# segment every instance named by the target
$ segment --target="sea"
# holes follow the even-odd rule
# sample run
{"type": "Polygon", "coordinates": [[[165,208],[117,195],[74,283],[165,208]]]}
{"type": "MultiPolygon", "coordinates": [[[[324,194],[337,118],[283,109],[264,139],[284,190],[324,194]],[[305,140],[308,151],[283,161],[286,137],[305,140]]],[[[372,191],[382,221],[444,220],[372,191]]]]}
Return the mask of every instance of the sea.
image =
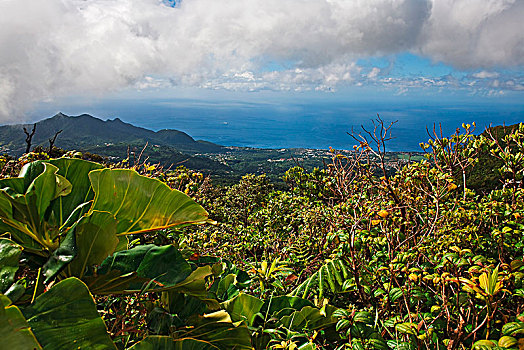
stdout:
{"type": "Polygon", "coordinates": [[[420,151],[419,143],[427,141],[434,130],[440,135],[449,136],[464,123],[476,124],[475,133],[480,133],[490,125],[508,125],[524,122],[524,104],[495,104],[489,103],[455,104],[414,102],[410,103],[338,103],[334,102],[266,103],[238,101],[207,101],[187,99],[167,100],[125,102],[97,105],[85,110],[76,109],[61,111],[69,115],[88,113],[103,119],[112,119],[116,117],[131,124],[154,130],[173,129],[184,131],[195,139],[208,141],[227,146],[234,146],[277,149],[281,148],[350,149],[356,142],[349,134],[356,136],[366,134],[365,130],[372,132],[379,118],[388,126],[392,123],[386,147],[387,151],[420,151]]]}

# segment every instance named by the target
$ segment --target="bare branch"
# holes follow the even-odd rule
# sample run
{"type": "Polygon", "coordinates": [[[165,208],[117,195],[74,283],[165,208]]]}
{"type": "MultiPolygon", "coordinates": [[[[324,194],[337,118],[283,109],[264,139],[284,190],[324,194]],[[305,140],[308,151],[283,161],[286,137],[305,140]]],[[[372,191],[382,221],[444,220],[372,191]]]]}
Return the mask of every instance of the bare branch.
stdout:
{"type": "Polygon", "coordinates": [[[53,138],[48,139],[49,141],[49,145],[48,154],[50,155],[52,151],[57,137],[63,130],[58,130],[60,131],[56,132],[53,138]]]}
{"type": "Polygon", "coordinates": [[[36,130],[36,124],[37,123],[33,124],[33,128],[31,132],[29,133],[25,126],[24,128],[23,126],[23,130],[26,135],[26,137],[25,141],[27,146],[26,147],[25,153],[29,153],[31,148],[32,140],[36,130]]]}

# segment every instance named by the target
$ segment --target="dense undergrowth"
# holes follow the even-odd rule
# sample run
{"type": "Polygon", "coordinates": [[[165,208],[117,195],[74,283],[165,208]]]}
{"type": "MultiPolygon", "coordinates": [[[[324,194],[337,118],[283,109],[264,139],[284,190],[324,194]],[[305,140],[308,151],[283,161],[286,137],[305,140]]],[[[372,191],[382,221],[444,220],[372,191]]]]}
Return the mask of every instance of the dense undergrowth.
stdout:
{"type": "Polygon", "coordinates": [[[0,193],[1,238],[0,243],[0,328],[10,349],[130,348],[147,349],[524,349],[524,191],[522,181],[524,169],[524,125],[474,136],[470,125],[448,138],[434,132],[431,141],[421,144],[427,160],[401,165],[393,176],[385,162],[385,150],[390,128],[378,120],[373,131],[364,131],[352,155],[333,153],[333,161],[322,170],[289,169],[284,179],[289,188],[285,191],[275,190],[265,176],[247,175],[230,187],[216,186],[201,174],[181,168],[171,171],[147,163],[103,165],[74,158],[86,156],[78,153],[62,154],[67,157],[49,161],[47,153],[31,153],[18,160],[4,159],[0,193]],[[497,169],[486,168],[485,164],[497,164],[497,169]]]}

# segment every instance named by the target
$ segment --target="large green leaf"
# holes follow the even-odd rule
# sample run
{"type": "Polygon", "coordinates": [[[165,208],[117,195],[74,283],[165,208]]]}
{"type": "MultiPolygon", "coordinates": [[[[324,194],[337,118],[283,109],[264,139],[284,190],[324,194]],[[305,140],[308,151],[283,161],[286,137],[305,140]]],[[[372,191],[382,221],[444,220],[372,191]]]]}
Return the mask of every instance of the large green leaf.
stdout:
{"type": "Polygon", "coordinates": [[[34,205],[40,221],[42,221],[47,210],[51,203],[51,201],[59,197],[68,195],[72,189],[72,184],[64,177],[58,174],[59,170],[57,166],[47,163],[37,164],[39,163],[30,163],[23,168],[19,176],[24,178],[26,185],[30,180],[31,182],[26,190],[23,203],[27,205],[34,205]],[[29,170],[33,168],[42,168],[41,172],[38,170],[34,172],[29,170]],[[35,203],[29,202],[32,198],[29,195],[34,195],[35,203]],[[35,172],[40,174],[33,179],[31,175],[35,173],[35,172]]]}
{"type": "Polygon", "coordinates": [[[71,183],[62,176],[57,174],[58,170],[56,166],[44,163],[36,164],[31,163],[24,167],[19,178],[0,180],[0,215],[3,223],[0,227],[1,232],[10,232],[17,242],[29,248],[42,247],[53,250],[59,245],[54,241],[58,233],[58,228],[45,222],[45,216],[49,214],[48,208],[53,200],[71,193],[71,183]]]}
{"type": "Polygon", "coordinates": [[[113,294],[139,292],[150,283],[149,288],[162,290],[171,288],[185,281],[192,273],[190,265],[185,260],[178,250],[172,246],[141,245],[131,249],[118,252],[104,260],[97,271],[95,275],[85,276],[84,279],[92,292],[96,294],[113,294]]]}
{"type": "Polygon", "coordinates": [[[173,338],[169,336],[149,336],[144,339],[130,348],[130,350],[173,350],[177,349],[173,338]]]}
{"type": "MultiPolygon", "coordinates": [[[[94,193],[91,187],[91,183],[88,174],[93,170],[101,169],[104,167],[100,164],[79,159],[60,158],[46,161],[45,162],[55,165],[59,170],[57,174],[63,176],[71,183],[72,187],[71,191],[66,197],[60,197],[53,204],[53,212],[57,213],[58,224],[63,225],[79,205],[91,201],[94,197],[94,193]]],[[[85,208],[85,210],[75,213],[71,219],[74,222],[80,218],[82,213],[86,212],[90,208],[85,208]]]]}
{"type": "Polygon", "coordinates": [[[189,338],[207,342],[218,349],[253,349],[251,342],[251,335],[249,329],[244,325],[240,323],[233,324],[228,314],[224,311],[220,311],[202,316],[198,316],[192,326],[177,333],[177,338],[182,339],[189,338]]]}
{"type": "Polygon", "coordinates": [[[53,252],[47,261],[42,268],[43,274],[46,278],[45,283],[47,283],[55,277],[59,273],[77,256],[76,239],[75,230],[70,230],[65,237],[58,248],[53,252]]]}
{"type": "MultiPolygon", "coordinates": [[[[39,243],[45,247],[54,249],[58,244],[52,242],[62,230],[67,220],[72,224],[81,217],[82,214],[90,208],[86,205],[94,196],[88,174],[92,170],[104,168],[99,164],[77,159],[60,158],[52,160],[32,162],[24,166],[18,178],[0,180],[0,187],[5,189],[4,194],[4,199],[0,198],[0,212],[5,223],[10,225],[9,231],[22,236],[28,236],[37,241],[43,237],[39,243]],[[11,209],[7,205],[6,200],[10,202],[11,209]],[[36,235],[36,239],[31,235],[36,235]]],[[[27,241],[27,237],[16,237],[23,243],[27,241]]]]}
{"type": "Polygon", "coordinates": [[[77,255],[67,267],[67,275],[82,278],[87,269],[94,265],[99,265],[109,256],[114,253],[119,241],[116,235],[116,220],[111,213],[94,211],[81,218],[74,228],[77,255]]]}
{"type": "Polygon", "coordinates": [[[169,336],[150,336],[133,346],[130,350],[216,350],[220,348],[208,342],[202,340],[198,340],[189,338],[187,339],[175,340],[169,336]]]}
{"type": "Polygon", "coordinates": [[[13,211],[11,203],[6,194],[6,188],[2,188],[0,191],[0,234],[4,235],[8,235],[16,242],[27,248],[33,248],[37,251],[42,248],[42,244],[38,243],[34,238],[34,234],[27,225],[22,222],[18,222],[13,216],[13,211]]]}
{"type": "Polygon", "coordinates": [[[233,324],[227,312],[222,310],[210,314],[206,314],[202,316],[196,314],[189,322],[189,326],[184,328],[179,327],[172,337],[164,336],[157,336],[149,337],[132,347],[133,350],[144,350],[177,349],[183,350],[218,349],[224,350],[235,349],[252,349],[250,332],[248,328],[244,325],[240,323],[233,324]]]}
{"type": "Polygon", "coordinates": [[[225,310],[230,314],[232,319],[234,322],[241,321],[245,321],[250,326],[252,326],[254,319],[261,309],[264,303],[263,301],[253,296],[243,293],[239,293],[237,296],[225,302],[221,303],[225,310]]]}
{"type": "Polygon", "coordinates": [[[219,277],[215,279],[213,283],[209,288],[209,292],[218,300],[223,302],[231,299],[238,295],[241,289],[248,288],[251,284],[251,280],[247,272],[239,269],[236,266],[226,259],[213,258],[209,257],[201,257],[195,263],[214,263],[215,265],[214,269],[219,277]]]}
{"type": "MultiPolygon", "coordinates": [[[[46,277],[46,283],[55,277],[66,265],[67,269],[65,275],[82,278],[87,269],[94,265],[100,264],[101,262],[115,251],[120,241],[116,234],[116,220],[112,214],[104,212],[96,212],[96,211],[84,216],[69,228],[67,235],[60,245],[53,253],[43,268],[44,274],[46,277]]],[[[125,245],[127,249],[127,239],[125,239],[125,245]]]]}
{"type": "Polygon", "coordinates": [[[280,320],[281,324],[285,326],[286,328],[299,331],[304,329],[313,330],[328,327],[336,324],[338,320],[332,316],[333,312],[338,308],[328,305],[320,309],[313,307],[307,306],[298,311],[293,312],[290,316],[283,316],[280,320]]]}
{"type": "MultiPolygon", "coordinates": [[[[210,265],[207,265],[196,268],[184,281],[178,283],[174,286],[168,288],[169,292],[172,292],[176,294],[181,294],[198,299],[202,303],[204,304],[208,311],[215,311],[221,309],[219,302],[208,292],[207,283],[207,278],[213,275],[212,267],[210,265]]],[[[178,313],[177,311],[173,311],[174,313],[178,313]]]]}
{"type": "Polygon", "coordinates": [[[89,175],[95,194],[92,210],[105,211],[112,213],[118,219],[117,231],[118,235],[133,234],[157,230],[177,225],[193,223],[203,223],[208,221],[208,214],[204,209],[185,194],[177,190],[173,190],[160,181],[142,176],[132,170],[116,169],[93,170],[89,175]]]}
{"type": "Polygon", "coordinates": [[[10,240],[2,238],[0,238],[0,292],[3,293],[14,283],[15,274],[19,267],[19,258],[22,251],[22,247],[10,240]]]}
{"type": "Polygon", "coordinates": [[[206,303],[210,307],[213,309],[217,309],[221,307],[215,299],[211,299],[207,290],[206,282],[206,278],[214,274],[210,265],[206,265],[197,268],[185,279],[181,282],[176,284],[175,291],[179,292],[198,298],[206,303]]]}
{"type": "Polygon", "coordinates": [[[288,315],[292,314],[293,312],[298,311],[307,306],[314,307],[314,304],[308,300],[297,297],[285,296],[280,296],[267,299],[262,307],[260,311],[263,315],[274,316],[278,316],[278,318],[288,315]]]}
{"type": "Polygon", "coordinates": [[[29,325],[19,309],[15,306],[10,306],[10,302],[8,298],[0,294],[0,331],[1,337],[0,344],[3,349],[17,350],[38,349],[42,349],[31,330],[29,325]]]}
{"type": "Polygon", "coordinates": [[[69,278],[62,281],[40,296],[29,306],[23,312],[36,337],[44,349],[62,349],[66,350],[75,349],[117,349],[108,334],[105,324],[99,315],[94,300],[85,284],[76,278],[69,278]]]}
{"type": "Polygon", "coordinates": [[[186,325],[188,319],[196,314],[201,315],[205,313],[208,309],[206,305],[203,301],[196,298],[173,290],[162,292],[161,301],[164,308],[169,313],[176,316],[173,320],[172,325],[176,327],[180,327],[186,325]]]}

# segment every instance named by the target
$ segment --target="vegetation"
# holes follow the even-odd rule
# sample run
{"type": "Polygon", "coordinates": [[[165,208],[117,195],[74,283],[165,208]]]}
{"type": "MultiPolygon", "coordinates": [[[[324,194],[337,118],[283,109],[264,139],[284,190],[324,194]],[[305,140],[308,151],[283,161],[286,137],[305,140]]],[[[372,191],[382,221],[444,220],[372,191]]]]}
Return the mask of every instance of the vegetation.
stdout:
{"type": "Polygon", "coordinates": [[[231,186],[217,186],[201,174],[182,167],[167,171],[158,165],[128,160],[119,164],[103,164],[80,159],[86,155],[73,152],[52,160],[46,152],[28,153],[20,159],[1,158],[0,203],[0,324],[3,346],[18,349],[334,349],[524,349],[524,185],[524,125],[514,126],[501,133],[487,132],[476,137],[470,124],[448,138],[434,132],[430,142],[421,144],[426,156],[414,162],[402,162],[394,173],[385,149],[391,127],[378,120],[374,129],[355,136],[359,143],[351,153],[335,152],[324,169],[306,170],[296,166],[285,173],[286,189],[275,189],[266,175],[247,175],[231,186]],[[487,159],[495,160],[498,173],[486,180],[478,176],[487,159]]]}

